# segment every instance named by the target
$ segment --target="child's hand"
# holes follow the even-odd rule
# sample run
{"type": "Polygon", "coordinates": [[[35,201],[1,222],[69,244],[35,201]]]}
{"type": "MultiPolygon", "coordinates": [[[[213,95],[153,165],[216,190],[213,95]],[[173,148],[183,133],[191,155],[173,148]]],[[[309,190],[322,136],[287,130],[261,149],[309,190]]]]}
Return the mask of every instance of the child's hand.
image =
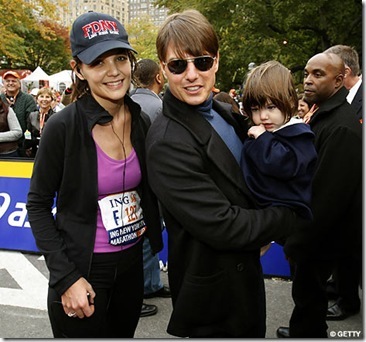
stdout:
{"type": "Polygon", "coordinates": [[[268,251],[271,246],[271,243],[270,243],[266,245],[262,247],[261,246],[260,252],[260,256],[262,256],[268,251]]]}
{"type": "Polygon", "coordinates": [[[248,131],[248,136],[253,138],[256,139],[263,133],[266,131],[263,125],[261,124],[257,126],[252,126],[248,131]]]}

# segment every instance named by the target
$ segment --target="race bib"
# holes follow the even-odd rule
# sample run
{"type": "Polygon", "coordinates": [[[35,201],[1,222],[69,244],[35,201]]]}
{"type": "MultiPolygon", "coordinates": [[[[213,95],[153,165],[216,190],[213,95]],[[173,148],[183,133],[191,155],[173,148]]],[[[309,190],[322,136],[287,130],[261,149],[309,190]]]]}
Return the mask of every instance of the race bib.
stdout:
{"type": "Polygon", "coordinates": [[[120,193],[107,196],[100,200],[98,202],[101,213],[102,221],[108,234],[110,244],[116,246],[124,246],[134,244],[143,234],[146,230],[146,225],[143,216],[143,212],[140,203],[140,197],[136,191],[127,191],[129,192],[120,193]]]}

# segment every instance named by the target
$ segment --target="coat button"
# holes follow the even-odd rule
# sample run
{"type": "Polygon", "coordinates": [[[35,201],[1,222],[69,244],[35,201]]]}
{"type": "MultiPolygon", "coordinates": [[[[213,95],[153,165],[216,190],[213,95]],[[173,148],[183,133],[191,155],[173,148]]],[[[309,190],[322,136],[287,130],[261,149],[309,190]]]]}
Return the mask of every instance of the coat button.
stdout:
{"type": "Polygon", "coordinates": [[[244,266],[243,263],[239,263],[237,266],[237,270],[240,272],[242,272],[244,270],[244,266]]]}

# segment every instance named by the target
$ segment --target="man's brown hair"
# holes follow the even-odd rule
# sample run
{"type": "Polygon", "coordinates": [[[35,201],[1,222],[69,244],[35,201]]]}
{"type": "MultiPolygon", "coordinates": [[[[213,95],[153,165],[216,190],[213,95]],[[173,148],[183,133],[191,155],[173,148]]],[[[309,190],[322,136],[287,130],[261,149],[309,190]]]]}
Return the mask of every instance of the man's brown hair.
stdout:
{"type": "Polygon", "coordinates": [[[166,62],[166,53],[169,45],[173,43],[173,47],[179,58],[185,58],[185,54],[188,54],[192,56],[198,56],[206,54],[210,54],[213,57],[217,56],[219,48],[218,39],[213,27],[208,21],[206,17],[196,10],[187,10],[181,13],[175,13],[167,17],[167,18],[159,30],[156,42],[157,53],[160,61],[166,62]]]}

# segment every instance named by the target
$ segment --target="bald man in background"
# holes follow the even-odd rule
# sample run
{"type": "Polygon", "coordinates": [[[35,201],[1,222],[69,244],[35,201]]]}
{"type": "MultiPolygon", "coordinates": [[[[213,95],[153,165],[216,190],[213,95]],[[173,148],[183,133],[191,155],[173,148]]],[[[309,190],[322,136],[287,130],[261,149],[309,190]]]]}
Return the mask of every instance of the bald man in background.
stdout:
{"type": "Polygon", "coordinates": [[[362,243],[362,128],[347,99],[348,91],[344,86],[345,65],[340,57],[331,53],[320,53],[309,59],[304,70],[304,88],[305,98],[311,105],[316,104],[318,108],[312,116],[309,123],[315,134],[314,143],[318,153],[318,159],[312,187],[313,191],[312,207],[314,216],[313,221],[307,221],[297,227],[296,232],[287,239],[284,246],[284,252],[295,267],[292,289],[292,295],[295,306],[290,319],[290,327],[278,327],[277,337],[304,338],[327,338],[327,327],[326,319],[328,304],[326,285],[337,258],[359,248],[362,243]]]}

